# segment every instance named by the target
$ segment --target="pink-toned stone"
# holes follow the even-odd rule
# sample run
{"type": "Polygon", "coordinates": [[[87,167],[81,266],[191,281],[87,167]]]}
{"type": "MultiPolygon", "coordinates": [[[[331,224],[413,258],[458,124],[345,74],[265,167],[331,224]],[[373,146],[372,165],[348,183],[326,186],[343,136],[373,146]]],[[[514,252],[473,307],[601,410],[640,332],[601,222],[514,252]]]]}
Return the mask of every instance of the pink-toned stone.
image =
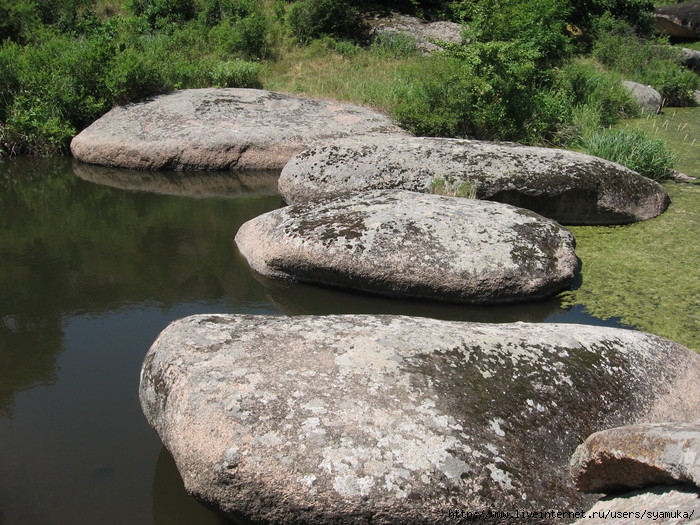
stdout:
{"type": "Polygon", "coordinates": [[[387,116],[370,109],[348,104],[253,89],[226,88],[184,90],[154,97],[143,102],[115,108],[77,135],[71,143],[71,151],[76,158],[85,162],[110,166],[141,169],[201,170],[252,170],[281,169],[292,156],[311,146],[330,139],[368,134],[405,134],[387,116]]]}

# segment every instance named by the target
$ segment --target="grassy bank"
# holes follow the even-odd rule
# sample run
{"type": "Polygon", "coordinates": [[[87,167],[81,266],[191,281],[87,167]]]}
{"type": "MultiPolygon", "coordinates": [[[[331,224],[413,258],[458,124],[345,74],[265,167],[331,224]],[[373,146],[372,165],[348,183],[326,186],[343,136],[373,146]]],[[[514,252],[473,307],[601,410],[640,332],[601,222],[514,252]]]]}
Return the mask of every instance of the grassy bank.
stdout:
{"type": "MultiPolygon", "coordinates": [[[[700,181],[689,183],[663,182],[673,202],[665,213],[654,219],[630,225],[614,227],[571,227],[577,239],[577,254],[583,260],[582,283],[578,290],[565,295],[564,304],[582,304],[591,314],[604,318],[619,318],[622,323],[669,338],[695,350],[700,351],[700,247],[696,235],[700,228],[700,181]]],[[[624,126],[644,129],[654,136],[666,139],[679,158],[678,169],[691,176],[700,178],[700,146],[693,137],[700,137],[700,108],[674,109],[669,107],[663,114],[629,121],[624,126]]]]}
{"type": "Polygon", "coordinates": [[[590,131],[639,112],[630,95],[620,85],[620,75],[634,73],[634,80],[654,85],[669,100],[686,103],[700,80],[680,67],[672,54],[658,52],[660,41],[650,33],[652,0],[594,0],[584,3],[572,0],[446,0],[364,0],[355,5],[337,0],[25,0],[0,0],[0,154],[66,154],[72,137],[112,107],[177,89],[207,87],[259,87],[365,104],[390,113],[405,129],[420,135],[513,141],[532,144],[574,146],[590,131]],[[405,36],[386,37],[372,43],[360,11],[376,13],[392,10],[462,22],[467,45],[448,44],[443,52],[425,58],[416,52],[415,41],[405,36]]]}

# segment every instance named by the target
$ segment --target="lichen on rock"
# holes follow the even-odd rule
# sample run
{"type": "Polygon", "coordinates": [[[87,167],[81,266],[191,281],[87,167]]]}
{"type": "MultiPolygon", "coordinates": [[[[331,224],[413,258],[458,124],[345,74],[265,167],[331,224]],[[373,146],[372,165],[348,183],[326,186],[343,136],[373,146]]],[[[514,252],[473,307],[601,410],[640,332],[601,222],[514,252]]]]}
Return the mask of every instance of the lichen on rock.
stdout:
{"type": "Polygon", "coordinates": [[[495,324],[452,322],[396,316],[301,316],[199,315],[174,322],[161,334],[148,353],[141,375],[140,398],[145,415],[173,456],[189,493],[230,515],[277,524],[305,523],[444,524],[448,510],[473,511],[489,509],[588,508],[597,497],[575,491],[567,467],[572,450],[590,433],[621,424],[697,418],[700,395],[697,385],[680,396],[673,394],[700,374],[700,356],[674,343],[642,332],[577,325],[495,324]]]}
{"type": "Polygon", "coordinates": [[[570,232],[555,222],[528,211],[498,203],[396,190],[377,190],[289,206],[257,217],[241,226],[236,236],[236,244],[253,269],[266,276],[347,288],[397,297],[424,298],[467,303],[505,303],[549,297],[571,286],[579,266],[574,250],[575,242],[570,232]]]}

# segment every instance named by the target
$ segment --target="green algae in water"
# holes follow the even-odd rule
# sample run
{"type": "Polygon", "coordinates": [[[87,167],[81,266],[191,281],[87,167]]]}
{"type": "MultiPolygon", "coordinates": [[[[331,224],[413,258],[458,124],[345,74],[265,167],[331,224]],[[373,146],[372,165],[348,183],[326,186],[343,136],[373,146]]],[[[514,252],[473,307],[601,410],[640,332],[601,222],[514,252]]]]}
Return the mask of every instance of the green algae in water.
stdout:
{"type": "MultiPolygon", "coordinates": [[[[577,240],[577,254],[583,262],[581,288],[562,296],[565,305],[584,305],[590,314],[603,318],[619,317],[622,323],[671,339],[700,353],[700,272],[697,265],[700,260],[700,244],[697,240],[700,229],[700,181],[689,183],[664,182],[664,186],[671,196],[672,204],[665,213],[654,219],[629,225],[612,227],[570,227],[577,240]]],[[[628,121],[623,125],[645,129],[649,134],[666,139],[679,157],[677,169],[691,176],[700,178],[700,108],[672,108],[659,115],[628,121]]]]}

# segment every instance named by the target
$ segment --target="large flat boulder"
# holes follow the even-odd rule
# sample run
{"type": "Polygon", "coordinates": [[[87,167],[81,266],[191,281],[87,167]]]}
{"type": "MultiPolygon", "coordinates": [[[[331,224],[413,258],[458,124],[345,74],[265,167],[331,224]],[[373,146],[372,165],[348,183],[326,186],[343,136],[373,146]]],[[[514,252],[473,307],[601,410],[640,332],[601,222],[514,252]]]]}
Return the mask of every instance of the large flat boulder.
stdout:
{"type": "Polygon", "coordinates": [[[579,265],[574,249],[575,242],[572,234],[557,223],[529,211],[498,203],[396,190],[377,190],[372,192],[352,193],[336,198],[289,206],[263,214],[242,225],[235,238],[238,248],[254,270],[265,276],[349,288],[397,297],[427,298],[468,303],[502,303],[545,298],[570,287],[579,265]]]}
{"type": "Polygon", "coordinates": [[[696,39],[700,38],[700,1],[693,1],[679,3],[658,8],[655,13],[656,28],[672,37],[683,39],[696,39]]]}
{"type": "Polygon", "coordinates": [[[126,168],[186,170],[254,169],[258,170],[281,169],[293,155],[319,142],[342,137],[370,134],[404,134],[386,115],[354,105],[253,89],[226,88],[183,90],[151,98],[143,102],[115,108],[77,135],[71,143],[72,154],[78,159],[89,163],[126,168]]]}
{"type": "Polygon", "coordinates": [[[673,423],[652,423],[626,426],[603,430],[588,437],[584,443],[578,447],[571,459],[571,472],[577,488],[585,492],[606,493],[634,490],[665,484],[673,485],[687,483],[696,489],[700,488],[700,421],[673,423]]]}
{"type": "MultiPolygon", "coordinates": [[[[199,315],[174,322],[159,337],[146,356],[141,375],[140,396],[143,411],[174,458],[188,493],[233,517],[274,524],[443,524],[469,512],[484,512],[484,523],[512,523],[487,511],[579,510],[589,508],[598,497],[575,490],[567,467],[571,453],[589,434],[605,428],[647,422],[697,419],[700,405],[700,355],[667,340],[636,331],[567,324],[481,324],[395,316],[299,316],[199,315]]],[[[572,521],[572,516],[534,515],[533,524],[572,521]]]]}
{"type": "Polygon", "coordinates": [[[429,193],[439,183],[456,192],[462,184],[475,186],[477,198],[502,202],[529,209],[565,224],[624,224],[655,217],[666,209],[671,199],[661,185],[618,164],[581,153],[557,149],[467,140],[417,137],[372,139],[359,137],[351,140],[341,140],[309,149],[295,156],[283,169],[279,182],[279,189],[286,202],[294,203],[347,191],[361,191],[384,188],[398,188],[429,193]]]}

